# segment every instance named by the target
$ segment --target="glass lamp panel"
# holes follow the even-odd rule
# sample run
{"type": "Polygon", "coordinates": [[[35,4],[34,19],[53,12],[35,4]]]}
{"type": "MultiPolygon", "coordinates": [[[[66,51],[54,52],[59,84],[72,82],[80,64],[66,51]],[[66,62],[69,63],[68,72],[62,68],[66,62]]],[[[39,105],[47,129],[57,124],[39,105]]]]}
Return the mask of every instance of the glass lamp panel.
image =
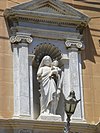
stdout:
{"type": "Polygon", "coordinates": [[[74,113],[76,106],[76,104],[71,104],[71,110],[69,110],[73,113],[74,113]]]}
{"type": "Polygon", "coordinates": [[[66,107],[65,107],[67,112],[70,112],[70,104],[68,103],[66,103],[66,107]]]}

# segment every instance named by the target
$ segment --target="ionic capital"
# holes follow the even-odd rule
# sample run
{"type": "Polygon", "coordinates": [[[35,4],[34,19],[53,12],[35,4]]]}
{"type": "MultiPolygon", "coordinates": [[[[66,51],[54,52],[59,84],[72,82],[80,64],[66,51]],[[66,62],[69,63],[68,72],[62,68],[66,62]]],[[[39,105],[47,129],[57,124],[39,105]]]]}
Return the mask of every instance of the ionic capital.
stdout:
{"type": "Polygon", "coordinates": [[[24,42],[29,44],[32,43],[33,39],[32,37],[26,34],[19,34],[15,36],[11,36],[10,38],[10,42],[14,44],[15,43],[17,43],[24,42]]]}
{"type": "Polygon", "coordinates": [[[84,50],[85,46],[81,41],[68,40],[65,42],[66,48],[73,48],[79,50],[84,50]]]}

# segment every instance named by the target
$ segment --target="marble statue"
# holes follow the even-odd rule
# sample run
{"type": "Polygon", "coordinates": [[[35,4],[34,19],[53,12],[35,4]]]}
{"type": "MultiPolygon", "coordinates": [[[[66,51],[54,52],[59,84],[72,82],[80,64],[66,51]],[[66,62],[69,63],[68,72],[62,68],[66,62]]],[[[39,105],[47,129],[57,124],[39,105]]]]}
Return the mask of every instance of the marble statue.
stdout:
{"type": "Polygon", "coordinates": [[[58,62],[57,60],[53,61],[52,60],[50,56],[44,56],[41,62],[37,72],[37,79],[40,84],[40,90],[39,90],[41,95],[40,98],[40,103],[41,111],[41,115],[42,113],[49,114],[56,114],[56,111],[59,99],[60,93],[60,74],[58,74],[62,71],[61,70],[58,66],[58,62]]]}

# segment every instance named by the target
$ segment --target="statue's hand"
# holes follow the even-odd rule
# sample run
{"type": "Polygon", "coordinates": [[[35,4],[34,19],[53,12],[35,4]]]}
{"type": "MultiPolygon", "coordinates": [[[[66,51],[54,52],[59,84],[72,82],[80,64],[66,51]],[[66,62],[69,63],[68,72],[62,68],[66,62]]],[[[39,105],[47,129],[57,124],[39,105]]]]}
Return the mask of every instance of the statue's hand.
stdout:
{"type": "Polygon", "coordinates": [[[57,91],[57,95],[58,95],[62,92],[61,91],[59,88],[57,91]]]}
{"type": "Polygon", "coordinates": [[[43,78],[41,76],[37,76],[37,80],[41,80],[43,78]]]}
{"type": "Polygon", "coordinates": [[[50,73],[49,76],[50,79],[52,77],[52,73],[50,73]]]}
{"type": "Polygon", "coordinates": [[[60,92],[61,92],[58,88],[57,93],[57,100],[59,101],[60,96],[60,92]]]}
{"type": "Polygon", "coordinates": [[[58,71],[56,70],[52,70],[51,73],[51,75],[56,75],[54,76],[58,77],[58,71]]]}

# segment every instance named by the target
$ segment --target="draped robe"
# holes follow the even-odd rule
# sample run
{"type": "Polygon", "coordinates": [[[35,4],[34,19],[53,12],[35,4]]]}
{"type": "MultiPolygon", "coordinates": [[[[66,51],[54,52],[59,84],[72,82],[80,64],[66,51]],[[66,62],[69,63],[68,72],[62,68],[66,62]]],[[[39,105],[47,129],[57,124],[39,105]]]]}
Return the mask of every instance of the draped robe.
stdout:
{"type": "Polygon", "coordinates": [[[40,91],[41,97],[40,98],[41,112],[42,113],[46,111],[46,109],[49,109],[49,107],[52,101],[53,101],[53,96],[55,92],[56,94],[56,84],[53,78],[50,77],[51,69],[52,68],[48,66],[45,66],[41,67],[38,69],[37,76],[40,75],[41,75],[40,78],[41,76],[40,80],[38,77],[38,81],[40,82],[40,91]]]}

